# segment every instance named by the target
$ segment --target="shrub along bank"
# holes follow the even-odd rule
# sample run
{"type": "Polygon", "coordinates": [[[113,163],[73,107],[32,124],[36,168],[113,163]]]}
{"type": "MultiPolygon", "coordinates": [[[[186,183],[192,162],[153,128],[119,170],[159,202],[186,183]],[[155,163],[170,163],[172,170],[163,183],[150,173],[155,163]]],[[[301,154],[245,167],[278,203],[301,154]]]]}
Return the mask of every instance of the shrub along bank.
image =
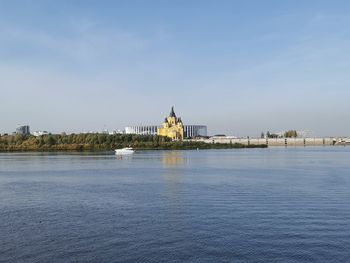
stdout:
{"type": "Polygon", "coordinates": [[[236,143],[234,144],[210,144],[202,142],[180,141],[171,141],[170,138],[154,135],[117,134],[113,135],[96,133],[85,133],[81,134],[53,134],[38,136],[37,137],[30,135],[12,135],[0,136],[0,151],[4,152],[9,151],[87,151],[110,150],[131,146],[136,149],[155,149],[172,149],[176,150],[189,149],[220,149],[243,148],[265,148],[267,145],[245,145],[236,143]]]}

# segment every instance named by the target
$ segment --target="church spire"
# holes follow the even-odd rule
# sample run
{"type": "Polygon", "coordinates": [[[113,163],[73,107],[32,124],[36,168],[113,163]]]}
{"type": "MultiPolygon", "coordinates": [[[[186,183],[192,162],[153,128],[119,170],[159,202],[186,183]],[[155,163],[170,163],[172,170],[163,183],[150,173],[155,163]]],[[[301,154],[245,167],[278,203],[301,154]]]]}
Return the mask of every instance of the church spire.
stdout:
{"type": "Polygon", "coordinates": [[[173,105],[170,113],[170,117],[175,117],[176,119],[176,115],[174,111],[174,107],[173,105]]]}

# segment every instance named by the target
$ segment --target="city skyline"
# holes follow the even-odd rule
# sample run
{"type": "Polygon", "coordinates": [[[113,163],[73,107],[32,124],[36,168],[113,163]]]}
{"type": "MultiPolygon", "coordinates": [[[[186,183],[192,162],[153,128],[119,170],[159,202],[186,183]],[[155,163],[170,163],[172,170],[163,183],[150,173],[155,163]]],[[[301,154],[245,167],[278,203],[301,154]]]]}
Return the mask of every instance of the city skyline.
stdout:
{"type": "Polygon", "coordinates": [[[0,114],[1,118],[0,133],[12,133],[19,124],[29,124],[32,130],[46,130],[54,133],[65,132],[97,131],[106,128],[110,130],[141,124],[160,124],[173,104],[185,124],[207,124],[209,134],[221,133],[240,136],[258,136],[261,131],[308,130],[319,136],[350,136],[350,125],[346,121],[350,116],[349,95],[350,33],[348,28],[350,5],[347,1],[311,1],[305,2],[251,1],[247,2],[223,1],[178,1],[174,2],[110,1],[0,1],[0,114]]]}

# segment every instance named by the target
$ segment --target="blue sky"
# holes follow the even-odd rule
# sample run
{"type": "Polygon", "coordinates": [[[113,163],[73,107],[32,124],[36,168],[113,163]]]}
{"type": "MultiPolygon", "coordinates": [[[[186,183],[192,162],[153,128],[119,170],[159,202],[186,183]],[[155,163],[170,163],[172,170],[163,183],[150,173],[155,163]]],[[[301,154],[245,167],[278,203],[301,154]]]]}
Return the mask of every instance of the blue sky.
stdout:
{"type": "Polygon", "coordinates": [[[75,132],[122,128],[127,125],[148,124],[160,124],[173,104],[177,114],[182,117],[185,124],[207,124],[210,134],[221,133],[243,136],[259,135],[262,130],[279,131],[292,129],[312,131],[316,135],[350,135],[350,87],[350,2],[346,1],[75,1],[0,1],[0,133],[13,131],[18,124],[29,124],[33,130],[47,130],[53,132],[75,132]]]}

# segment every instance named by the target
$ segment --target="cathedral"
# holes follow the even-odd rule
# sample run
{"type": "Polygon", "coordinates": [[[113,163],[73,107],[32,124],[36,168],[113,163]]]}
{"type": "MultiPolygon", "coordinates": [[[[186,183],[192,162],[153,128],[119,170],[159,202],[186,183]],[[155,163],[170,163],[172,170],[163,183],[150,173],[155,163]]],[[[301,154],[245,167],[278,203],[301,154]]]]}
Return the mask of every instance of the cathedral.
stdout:
{"type": "Polygon", "coordinates": [[[169,117],[166,117],[162,128],[158,128],[158,135],[168,137],[174,140],[183,140],[184,138],[184,126],[180,117],[178,119],[174,111],[174,108],[172,107],[169,117]]]}

